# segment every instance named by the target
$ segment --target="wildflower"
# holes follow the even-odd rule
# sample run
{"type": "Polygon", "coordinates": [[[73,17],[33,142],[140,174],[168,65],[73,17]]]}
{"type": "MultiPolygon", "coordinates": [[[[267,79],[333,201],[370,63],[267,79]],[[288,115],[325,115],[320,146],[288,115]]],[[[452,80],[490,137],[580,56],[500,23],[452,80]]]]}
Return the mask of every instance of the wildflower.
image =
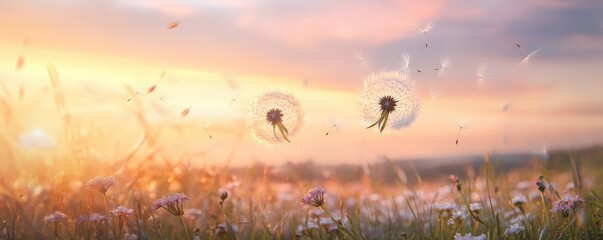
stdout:
{"type": "Polygon", "coordinates": [[[366,78],[363,89],[360,94],[360,101],[361,109],[365,121],[369,122],[373,122],[368,128],[376,126],[381,133],[386,128],[396,130],[407,127],[414,121],[419,110],[419,102],[416,91],[409,80],[401,72],[385,71],[373,73],[366,78]],[[375,119],[378,119],[375,123],[375,119]]]}
{"type": "Polygon", "coordinates": [[[325,189],[320,187],[316,187],[309,190],[309,191],[307,195],[303,197],[302,198],[300,202],[301,205],[309,205],[315,207],[322,207],[325,201],[324,200],[325,189]]]}
{"type": "Polygon", "coordinates": [[[228,197],[228,192],[226,191],[222,191],[221,194],[220,199],[221,199],[220,203],[222,204],[228,197]]]}
{"type": "Polygon", "coordinates": [[[123,206],[118,206],[117,208],[110,211],[113,215],[122,216],[128,216],[132,214],[133,213],[133,209],[128,208],[123,206]]]}
{"type": "Polygon", "coordinates": [[[264,94],[257,99],[251,106],[248,118],[248,122],[255,140],[264,144],[278,143],[283,142],[277,133],[277,127],[281,137],[286,141],[290,142],[289,137],[300,127],[303,115],[301,105],[298,100],[291,95],[276,91],[272,91],[264,94]]]}
{"type": "Polygon", "coordinates": [[[183,204],[184,200],[189,200],[189,198],[183,194],[181,193],[178,193],[156,200],[153,205],[153,210],[156,210],[160,208],[163,208],[172,214],[176,216],[180,216],[184,214],[183,208],[183,204]]]}
{"type": "Polygon", "coordinates": [[[109,188],[114,188],[118,186],[118,183],[114,177],[98,177],[98,176],[86,182],[86,187],[91,189],[95,189],[104,194],[108,191],[109,188]]]}
{"type": "Polygon", "coordinates": [[[519,224],[528,221],[528,222],[533,220],[534,219],[532,215],[528,213],[529,214],[520,214],[513,218],[508,221],[512,224],[519,224]]]}
{"type": "Polygon", "coordinates": [[[483,205],[480,203],[472,203],[470,206],[470,210],[472,211],[477,215],[479,215],[481,210],[483,209],[483,205]]]}
{"type": "Polygon", "coordinates": [[[456,211],[452,212],[452,217],[454,220],[461,221],[467,218],[466,213],[465,215],[462,211],[458,210],[460,211],[456,211]]]}
{"type": "Polygon", "coordinates": [[[435,207],[438,213],[438,216],[442,218],[447,218],[451,216],[454,209],[455,210],[457,208],[456,204],[452,203],[436,203],[434,207],[435,207]]]}
{"type": "MultiPolygon", "coordinates": [[[[225,236],[226,234],[228,229],[226,224],[220,224],[216,227],[215,232],[216,235],[225,236]]],[[[232,225],[231,228],[234,233],[238,232],[238,226],[234,225],[232,225]]]]}
{"type": "Polygon", "coordinates": [[[451,226],[455,225],[456,223],[454,218],[450,218],[447,220],[447,224],[451,226]]]}
{"type": "Polygon", "coordinates": [[[546,188],[546,186],[544,180],[543,181],[544,176],[540,175],[542,176],[539,176],[539,180],[536,183],[537,186],[539,191],[542,192],[544,192],[546,188]]]}
{"type": "Polygon", "coordinates": [[[458,233],[456,233],[455,237],[454,235],[454,240],[486,240],[487,238],[485,234],[484,234],[477,236],[472,236],[472,234],[471,233],[467,233],[467,234],[463,236],[462,234],[458,233]]]}
{"type": "Polygon", "coordinates": [[[518,223],[514,223],[516,224],[513,224],[506,229],[504,233],[505,236],[511,235],[518,234],[524,231],[525,231],[525,227],[522,225],[518,223]]]}
{"type": "Polygon", "coordinates": [[[561,212],[563,217],[566,218],[568,217],[570,212],[574,210],[578,205],[579,204],[584,202],[585,201],[581,196],[577,195],[573,198],[568,195],[565,196],[565,197],[561,199],[554,202],[553,205],[551,212],[556,213],[561,212]]]}
{"type": "Polygon", "coordinates": [[[184,215],[185,218],[191,221],[196,221],[194,220],[198,219],[202,217],[202,212],[200,209],[196,208],[190,208],[189,210],[188,208],[184,215]]]}
{"type": "Polygon", "coordinates": [[[530,189],[533,185],[531,185],[533,184],[527,181],[522,181],[516,184],[518,185],[516,186],[518,190],[522,191],[530,189]]]}
{"type": "Polygon", "coordinates": [[[324,226],[327,233],[334,232],[338,230],[338,228],[337,224],[333,222],[331,218],[325,217],[319,219],[319,225],[324,226]]]}
{"type": "Polygon", "coordinates": [[[527,199],[525,195],[524,194],[521,194],[514,196],[511,201],[511,203],[517,207],[521,208],[527,201],[527,199]]]}
{"type": "Polygon", "coordinates": [[[65,219],[67,219],[68,216],[65,214],[59,211],[56,211],[52,214],[46,215],[44,218],[44,222],[47,223],[58,223],[65,219]]]}
{"type": "Polygon", "coordinates": [[[97,222],[99,223],[107,220],[107,218],[106,216],[99,213],[92,213],[88,218],[89,221],[92,222],[97,222]]]}

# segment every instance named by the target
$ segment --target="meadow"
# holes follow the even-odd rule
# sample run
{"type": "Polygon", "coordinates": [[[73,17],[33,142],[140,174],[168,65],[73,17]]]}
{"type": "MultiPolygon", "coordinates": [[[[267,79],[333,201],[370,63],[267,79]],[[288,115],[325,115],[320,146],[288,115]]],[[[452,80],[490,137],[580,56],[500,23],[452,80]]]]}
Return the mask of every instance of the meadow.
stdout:
{"type": "Polygon", "coordinates": [[[429,167],[426,161],[395,161],[388,159],[372,164],[328,166],[309,162],[278,165],[257,164],[244,168],[227,165],[193,166],[190,159],[171,157],[157,141],[157,129],[145,119],[142,108],[134,107],[132,111],[146,132],[133,148],[114,153],[102,153],[116,156],[114,161],[108,161],[91,148],[98,136],[93,128],[85,130],[66,109],[58,80],[53,78],[54,96],[62,129],[61,138],[49,149],[34,151],[23,147],[14,130],[23,117],[18,111],[21,106],[18,91],[3,96],[2,164],[0,182],[0,239],[15,239],[603,239],[601,225],[603,200],[599,196],[603,188],[599,163],[603,157],[602,148],[517,156],[513,162],[493,154],[485,154],[480,160],[448,163],[449,167],[429,167]]]}

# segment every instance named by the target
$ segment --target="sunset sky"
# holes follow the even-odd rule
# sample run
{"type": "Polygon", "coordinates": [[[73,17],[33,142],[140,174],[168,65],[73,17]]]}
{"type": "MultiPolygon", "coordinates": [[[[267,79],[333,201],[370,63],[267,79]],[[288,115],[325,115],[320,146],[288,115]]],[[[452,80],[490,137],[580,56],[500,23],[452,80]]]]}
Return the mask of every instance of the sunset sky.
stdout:
{"type": "Polygon", "coordinates": [[[219,0],[215,1],[103,0],[84,1],[74,0],[41,1],[25,0],[0,0],[0,80],[12,91],[24,85],[29,108],[20,112],[20,132],[42,129],[56,139],[57,121],[46,65],[53,64],[58,71],[70,114],[85,116],[92,130],[101,131],[106,140],[98,145],[128,145],[142,133],[130,111],[135,103],[142,103],[152,123],[184,126],[183,136],[166,134],[161,137],[168,150],[199,153],[199,162],[222,163],[236,145],[233,164],[246,165],[259,161],[273,163],[312,160],[318,163],[361,163],[375,161],[384,156],[396,159],[466,156],[488,152],[542,152],[543,145],[550,149],[591,146],[603,143],[603,1],[532,0],[528,1],[477,0],[459,1],[432,0],[414,1],[315,1],[219,0]],[[409,128],[385,134],[366,129],[359,110],[358,95],[364,78],[370,71],[397,70],[402,66],[401,52],[410,53],[411,78],[420,94],[420,114],[409,128]],[[303,125],[288,143],[269,148],[255,142],[245,124],[248,107],[260,94],[270,90],[282,90],[295,96],[302,103],[305,114],[303,125]],[[156,92],[129,102],[125,85],[143,91],[158,83],[156,92]],[[441,57],[451,57],[451,68],[440,78],[433,69],[439,66],[441,57]],[[540,49],[525,66],[520,64],[525,55],[515,44],[520,44],[527,53],[540,49]],[[419,28],[431,20],[436,21],[432,31],[421,35],[419,28]],[[467,125],[456,146],[457,124],[467,125]],[[325,136],[334,120],[339,124],[339,131],[325,136]],[[191,113],[184,120],[177,115],[188,106],[191,113]],[[477,69],[485,73],[482,84],[478,83],[477,69]],[[175,29],[167,27],[173,20],[181,23],[175,29]],[[16,68],[19,57],[24,59],[22,68],[16,68]]]}

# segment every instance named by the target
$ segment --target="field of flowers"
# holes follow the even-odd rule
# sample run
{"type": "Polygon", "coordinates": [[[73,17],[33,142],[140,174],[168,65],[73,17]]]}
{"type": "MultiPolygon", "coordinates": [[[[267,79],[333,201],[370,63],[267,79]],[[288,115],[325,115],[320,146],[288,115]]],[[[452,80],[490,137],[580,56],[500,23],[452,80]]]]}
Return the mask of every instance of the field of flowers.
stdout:
{"type": "MultiPolygon", "coordinates": [[[[57,82],[53,81],[55,102],[59,113],[62,136],[52,147],[36,152],[21,145],[47,147],[42,132],[33,132],[27,137],[19,137],[18,131],[24,109],[17,95],[3,98],[2,135],[0,181],[0,239],[15,239],[602,239],[603,233],[601,226],[603,201],[597,193],[603,189],[599,164],[603,155],[601,148],[576,154],[572,152],[560,152],[522,159],[523,164],[512,168],[508,162],[486,154],[479,164],[468,164],[461,173],[441,169],[435,177],[433,171],[419,171],[412,165],[387,159],[382,163],[353,166],[290,165],[284,166],[256,165],[246,168],[231,168],[227,163],[223,166],[192,166],[189,160],[170,157],[156,141],[155,127],[148,123],[140,105],[131,109],[146,133],[131,149],[115,153],[99,152],[91,147],[98,136],[89,129],[85,130],[67,110],[57,82]],[[102,154],[116,155],[115,161],[106,161],[102,154]]],[[[285,140],[288,133],[280,112],[265,108],[274,115],[263,136],[267,139],[277,136],[276,127],[285,140]]],[[[390,112],[385,107],[377,124],[382,132],[390,112]]],[[[390,102],[386,107],[396,106],[396,102],[390,102]]]]}
{"type": "Polygon", "coordinates": [[[20,152],[4,147],[0,183],[0,226],[2,239],[602,239],[601,208],[603,201],[593,190],[602,190],[597,162],[601,160],[601,151],[579,159],[567,151],[546,157],[527,159],[529,163],[517,168],[507,168],[502,161],[490,160],[487,155],[478,167],[468,166],[462,174],[425,178],[416,170],[411,175],[407,164],[389,161],[388,169],[396,176],[392,179],[379,178],[368,169],[377,166],[347,167],[361,169],[359,177],[346,177],[346,171],[336,171],[338,167],[320,167],[300,169],[261,165],[243,169],[223,167],[193,167],[183,161],[165,159],[146,142],[133,151],[126,160],[109,164],[90,158],[86,161],[78,161],[88,154],[63,145],[72,155],[61,155],[61,151],[55,151],[50,166],[13,160],[21,158],[20,152]],[[308,171],[333,173],[309,177],[308,171]],[[589,165],[582,165],[580,159],[590,159],[589,165]]]}

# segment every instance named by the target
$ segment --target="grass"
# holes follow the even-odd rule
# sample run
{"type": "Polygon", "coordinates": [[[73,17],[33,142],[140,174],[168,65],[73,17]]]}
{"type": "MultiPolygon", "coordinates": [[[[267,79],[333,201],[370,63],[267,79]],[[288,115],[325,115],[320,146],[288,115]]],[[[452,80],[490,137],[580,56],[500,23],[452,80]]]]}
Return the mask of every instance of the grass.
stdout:
{"type": "MultiPolygon", "coordinates": [[[[65,97],[61,93],[59,78],[54,67],[49,66],[61,130],[61,138],[52,149],[42,151],[37,155],[21,150],[16,141],[18,123],[22,120],[23,102],[14,95],[4,94],[2,98],[3,123],[7,127],[0,133],[2,165],[0,169],[0,238],[5,239],[292,239],[449,239],[465,237],[471,239],[603,239],[601,224],[603,200],[599,196],[603,187],[600,169],[584,167],[582,158],[600,162],[600,154],[590,154],[560,153],[552,159],[527,159],[534,164],[507,170],[504,163],[486,155],[481,165],[468,167],[464,173],[454,177],[446,174],[425,179],[413,164],[408,165],[414,178],[408,178],[399,164],[386,160],[392,179],[385,179],[355,166],[347,167],[362,173],[360,178],[349,177],[349,172],[330,168],[332,174],[327,177],[281,177],[300,175],[303,171],[296,167],[281,171],[277,167],[261,165],[237,170],[226,167],[191,167],[185,159],[171,158],[157,140],[160,130],[149,123],[139,102],[133,101],[131,111],[145,132],[132,148],[103,154],[115,156],[115,160],[108,161],[90,149],[96,139],[94,134],[84,134],[81,124],[69,115],[65,97]],[[184,215],[175,217],[163,209],[153,210],[155,200],[175,193],[183,193],[190,199],[183,202],[184,215]],[[84,185],[95,176],[114,176],[120,185],[102,194],[84,185]],[[314,186],[325,187],[324,204],[318,207],[300,206],[300,199],[314,186]],[[566,196],[581,196],[585,201],[569,207],[567,211],[553,211],[553,206],[566,196]],[[133,210],[130,215],[116,216],[108,213],[120,205],[133,210]],[[44,219],[56,210],[68,216],[55,222],[44,219]],[[105,220],[96,221],[89,218],[94,212],[106,216],[105,220]],[[541,192],[536,184],[541,175],[546,189],[541,192]],[[512,203],[513,199],[521,195],[526,196],[526,202],[512,203]]],[[[319,176],[322,166],[305,169],[319,176]]],[[[136,92],[128,87],[130,96],[136,92]]]]}

